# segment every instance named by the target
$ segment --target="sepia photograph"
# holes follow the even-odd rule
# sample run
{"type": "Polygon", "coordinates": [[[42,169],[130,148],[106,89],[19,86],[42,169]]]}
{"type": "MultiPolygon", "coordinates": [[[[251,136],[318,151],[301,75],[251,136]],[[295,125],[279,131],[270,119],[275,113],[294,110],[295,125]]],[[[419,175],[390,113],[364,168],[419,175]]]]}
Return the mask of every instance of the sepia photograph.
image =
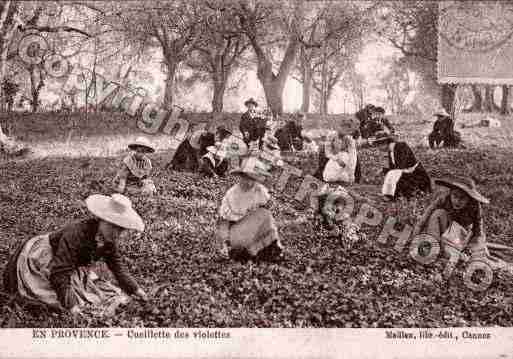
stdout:
{"type": "MultiPolygon", "coordinates": [[[[277,349],[298,357],[338,357],[329,347],[347,340],[346,355],[357,355],[356,343],[380,357],[403,344],[412,357],[443,357],[456,348],[460,354],[483,358],[476,348],[491,345],[502,359],[512,354],[513,312],[513,1],[254,0],[26,1],[0,1],[0,324],[0,357],[42,357],[61,343],[72,345],[76,357],[100,357],[79,349],[87,341],[131,347],[128,355],[152,355],[143,348],[158,342],[159,348],[199,345],[205,356],[279,357],[277,349]],[[422,345],[416,353],[409,345],[422,345]]],[[[198,357],[198,352],[188,351],[186,357],[198,357]]]]}

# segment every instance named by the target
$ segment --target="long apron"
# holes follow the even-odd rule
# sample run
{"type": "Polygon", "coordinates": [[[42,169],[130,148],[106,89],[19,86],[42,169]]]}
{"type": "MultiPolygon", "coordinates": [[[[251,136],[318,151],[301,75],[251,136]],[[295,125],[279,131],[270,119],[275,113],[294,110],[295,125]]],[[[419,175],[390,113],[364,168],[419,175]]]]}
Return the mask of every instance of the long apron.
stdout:
{"type": "Polygon", "coordinates": [[[278,229],[270,211],[263,208],[259,208],[245,217],[241,220],[230,227],[230,246],[235,249],[246,249],[252,256],[256,256],[258,252],[266,247],[275,241],[279,241],[278,229]]]}
{"type": "MultiPolygon", "coordinates": [[[[16,264],[17,276],[17,288],[18,292],[21,296],[29,299],[43,302],[52,307],[61,307],[57,294],[52,287],[49,279],[50,275],[50,263],[53,256],[48,234],[44,234],[32,238],[24,243],[23,247],[19,253],[16,264]]],[[[120,288],[108,281],[100,278],[94,271],[91,266],[77,268],[71,276],[71,288],[78,301],[80,306],[91,304],[112,312],[118,305],[127,303],[130,299],[120,288]]]]}

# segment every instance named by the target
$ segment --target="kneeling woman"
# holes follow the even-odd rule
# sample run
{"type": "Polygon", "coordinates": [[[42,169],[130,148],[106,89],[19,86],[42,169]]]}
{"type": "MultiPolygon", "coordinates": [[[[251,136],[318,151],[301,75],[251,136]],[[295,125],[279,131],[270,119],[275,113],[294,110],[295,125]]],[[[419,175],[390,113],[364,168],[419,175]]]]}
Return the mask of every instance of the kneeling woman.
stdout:
{"type": "Polygon", "coordinates": [[[201,158],[200,167],[200,172],[209,177],[224,177],[229,167],[229,163],[226,152],[220,146],[211,146],[207,147],[207,153],[201,158]]]}
{"type": "Polygon", "coordinates": [[[400,197],[410,198],[417,192],[425,192],[429,193],[432,191],[430,178],[423,166],[416,158],[411,148],[404,142],[397,142],[393,136],[378,138],[374,143],[383,151],[388,152],[388,157],[389,167],[382,170],[385,176],[382,189],[382,193],[388,200],[394,200],[400,197]]]}
{"type": "Polygon", "coordinates": [[[99,195],[92,195],[84,201],[93,217],[76,223],[72,223],[55,232],[34,237],[23,242],[11,256],[4,275],[4,287],[12,294],[16,293],[25,299],[42,302],[54,308],[67,308],[74,314],[80,313],[80,307],[87,304],[102,306],[110,304],[116,299],[119,303],[127,302],[128,298],[121,290],[147,300],[146,293],[129,274],[122,261],[122,256],[119,251],[117,240],[125,229],[144,231],[144,222],[131,206],[130,199],[120,194],[114,194],[110,197],[99,195]],[[102,258],[118,282],[121,288],[105,280],[100,280],[89,264],[102,258]]]}
{"type": "Polygon", "coordinates": [[[325,182],[343,182],[351,184],[355,182],[357,163],[358,160],[355,140],[350,135],[337,135],[325,148],[325,155],[328,160],[323,172],[323,178],[325,182]]]}
{"type": "Polygon", "coordinates": [[[124,193],[128,186],[134,186],[144,194],[152,195],[156,193],[156,189],[153,181],[151,178],[152,165],[150,160],[145,154],[156,152],[149,142],[143,137],[137,139],[134,143],[129,144],[128,147],[132,152],[123,159],[120,170],[118,172],[114,181],[115,185],[115,190],[120,193],[124,193]]]}
{"type": "Polygon", "coordinates": [[[225,195],[220,206],[218,227],[216,235],[218,242],[222,248],[222,253],[234,259],[245,261],[251,259],[273,260],[282,258],[282,248],[276,224],[270,211],[266,207],[270,200],[270,195],[266,187],[262,184],[269,175],[264,164],[256,158],[251,157],[244,160],[240,168],[231,172],[239,177],[239,182],[230,188],[225,195]]]}

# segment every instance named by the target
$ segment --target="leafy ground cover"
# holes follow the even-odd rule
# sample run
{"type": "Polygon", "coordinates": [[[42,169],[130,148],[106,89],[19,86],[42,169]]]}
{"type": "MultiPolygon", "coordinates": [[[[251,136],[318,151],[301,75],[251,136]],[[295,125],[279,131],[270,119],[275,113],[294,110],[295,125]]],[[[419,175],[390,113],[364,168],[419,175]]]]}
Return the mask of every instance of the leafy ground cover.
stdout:
{"type": "MultiPolygon", "coordinates": [[[[343,226],[339,234],[319,230],[312,221],[303,220],[308,204],[294,199],[302,178],[292,177],[283,192],[275,188],[280,171],[268,183],[274,197],[272,210],[278,220],[288,259],[285,263],[240,264],[218,258],[212,241],[217,207],[224,193],[235,180],[230,177],[218,180],[205,179],[196,174],[172,172],[161,170],[168,159],[163,148],[154,158],[156,181],[160,196],[153,199],[133,198],[135,207],[147,222],[147,229],[143,234],[126,236],[121,245],[131,272],[152,296],[149,304],[133,301],[110,317],[89,309],[84,318],[76,320],[67,315],[17,305],[7,296],[0,294],[0,325],[4,327],[134,326],[195,327],[432,327],[513,325],[513,298],[511,276],[497,272],[491,285],[485,292],[473,292],[463,284],[464,265],[460,264],[447,282],[440,277],[446,263],[443,259],[425,267],[409,258],[407,247],[401,254],[393,250],[393,243],[379,244],[377,238],[382,226],[343,226]]],[[[5,160],[0,163],[0,271],[4,269],[9,254],[17,240],[55,229],[72,220],[86,217],[87,212],[81,200],[92,193],[108,193],[120,153],[112,157],[31,157],[21,160],[5,160]]],[[[468,144],[467,149],[431,151],[421,144],[429,124],[399,124],[399,133],[416,145],[417,155],[433,177],[451,174],[473,175],[482,193],[491,198],[491,204],[484,207],[485,224],[489,240],[511,244],[513,240],[513,150],[503,144],[497,146],[494,129],[487,129],[483,140],[471,142],[472,129],[463,132],[468,144]]],[[[399,218],[402,224],[413,224],[433,196],[390,204],[383,203],[379,196],[384,155],[374,148],[361,151],[365,182],[350,189],[362,197],[356,200],[356,212],[365,201],[380,210],[384,215],[399,218]]],[[[309,173],[315,172],[316,160],[314,156],[297,155],[286,157],[287,162],[309,173]]],[[[85,136],[82,143],[92,148],[102,147],[101,139],[85,136]]]]}

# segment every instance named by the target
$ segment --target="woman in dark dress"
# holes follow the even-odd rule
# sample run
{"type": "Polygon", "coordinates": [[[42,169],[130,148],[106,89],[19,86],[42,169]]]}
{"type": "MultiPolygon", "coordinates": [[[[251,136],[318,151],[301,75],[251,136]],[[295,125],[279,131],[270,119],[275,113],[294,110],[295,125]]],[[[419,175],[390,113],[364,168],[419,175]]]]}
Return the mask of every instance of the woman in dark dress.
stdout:
{"type": "Polygon", "coordinates": [[[382,192],[386,199],[394,200],[400,197],[410,198],[417,192],[422,192],[429,193],[432,191],[430,178],[423,166],[416,158],[412,150],[407,143],[396,141],[395,136],[387,136],[376,139],[374,142],[381,150],[388,152],[388,157],[389,167],[382,170],[385,177],[382,192]]]}
{"type": "Polygon", "coordinates": [[[101,195],[91,195],[85,201],[87,207],[93,217],[74,223],[68,224],[64,228],[48,234],[39,235],[22,242],[11,256],[4,274],[4,288],[8,291],[30,301],[36,301],[44,303],[51,307],[70,310],[72,314],[80,314],[82,305],[110,306],[115,300],[118,304],[125,303],[130,299],[122,292],[135,295],[144,300],[148,299],[146,293],[129,273],[123,262],[123,257],[119,250],[118,240],[125,229],[129,229],[143,232],[144,222],[133,208],[129,199],[122,194],[114,194],[110,197],[101,195]],[[108,281],[100,279],[93,269],[91,264],[99,259],[103,259],[119,284],[119,287],[108,281]]]}

